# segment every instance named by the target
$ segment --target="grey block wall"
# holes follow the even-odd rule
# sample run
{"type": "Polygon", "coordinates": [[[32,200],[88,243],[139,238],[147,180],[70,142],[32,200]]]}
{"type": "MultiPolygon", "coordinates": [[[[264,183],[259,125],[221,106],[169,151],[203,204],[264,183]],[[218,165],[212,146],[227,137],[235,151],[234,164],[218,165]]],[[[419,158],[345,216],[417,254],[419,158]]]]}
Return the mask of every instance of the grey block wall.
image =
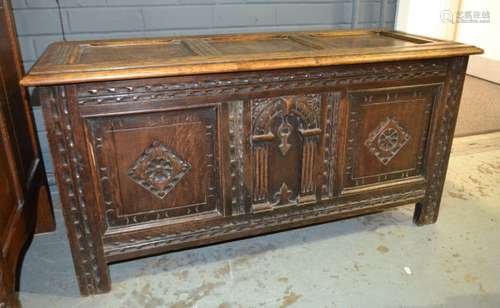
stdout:
{"type": "MultiPolygon", "coordinates": [[[[25,67],[27,71],[49,44],[63,39],[63,29],[67,40],[96,39],[177,35],[253,32],[335,29],[364,28],[394,28],[396,0],[308,0],[304,1],[290,0],[273,0],[269,1],[257,0],[59,0],[61,10],[58,9],[57,0],[12,0],[18,35],[25,67]]],[[[45,131],[38,107],[33,107],[45,160],[51,183],[53,178],[53,169],[48,150],[45,131]]]]}

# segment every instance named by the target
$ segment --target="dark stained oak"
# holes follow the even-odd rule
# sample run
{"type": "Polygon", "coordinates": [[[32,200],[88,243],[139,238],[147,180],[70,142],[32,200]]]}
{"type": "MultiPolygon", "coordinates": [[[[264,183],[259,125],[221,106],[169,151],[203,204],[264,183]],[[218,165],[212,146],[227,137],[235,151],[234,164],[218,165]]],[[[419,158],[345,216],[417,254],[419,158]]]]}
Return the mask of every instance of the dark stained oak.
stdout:
{"type": "Polygon", "coordinates": [[[359,30],[355,31],[278,33],[56,43],[49,48],[21,84],[39,87],[78,281],[83,295],[107,292],[111,287],[107,264],[118,261],[345,218],[410,203],[416,203],[415,222],[420,225],[434,223],[437,218],[468,56],[483,52],[476,47],[396,32],[359,30]]]}
{"type": "Polygon", "coordinates": [[[23,72],[10,2],[3,0],[0,4],[0,175],[0,307],[18,307],[19,303],[15,292],[19,281],[19,272],[24,252],[34,233],[47,232],[52,231],[55,227],[48,187],[44,168],[41,158],[27,93],[19,84],[23,72]]]}

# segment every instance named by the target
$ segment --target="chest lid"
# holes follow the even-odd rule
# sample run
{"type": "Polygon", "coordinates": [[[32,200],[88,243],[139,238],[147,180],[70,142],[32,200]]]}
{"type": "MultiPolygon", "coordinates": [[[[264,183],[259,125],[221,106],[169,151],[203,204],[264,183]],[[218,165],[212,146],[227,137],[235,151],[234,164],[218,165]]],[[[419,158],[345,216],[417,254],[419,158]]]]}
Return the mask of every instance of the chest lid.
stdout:
{"type": "Polygon", "coordinates": [[[171,37],[146,39],[83,41],[60,42],[51,44],[20,84],[27,86],[53,85],[97,81],[120,80],[142,78],[261,70],[323,66],[448,57],[482,53],[481,49],[468,45],[407,34],[401,32],[374,30],[354,30],[346,31],[293,32],[222,35],[171,37]]]}

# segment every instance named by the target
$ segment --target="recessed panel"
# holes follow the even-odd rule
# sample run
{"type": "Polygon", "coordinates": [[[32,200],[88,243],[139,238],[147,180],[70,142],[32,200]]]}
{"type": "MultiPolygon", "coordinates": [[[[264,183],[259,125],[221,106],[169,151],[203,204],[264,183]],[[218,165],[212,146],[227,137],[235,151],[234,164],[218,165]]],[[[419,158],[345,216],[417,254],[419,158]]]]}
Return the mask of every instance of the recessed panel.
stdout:
{"type": "Polygon", "coordinates": [[[102,194],[102,203],[105,209],[108,224],[112,226],[123,225],[200,214],[217,210],[220,201],[216,198],[219,180],[216,169],[216,116],[213,107],[180,112],[176,111],[150,114],[105,117],[91,120],[92,139],[97,165],[96,173],[100,173],[100,186],[102,194]]]}
{"type": "Polygon", "coordinates": [[[413,46],[417,45],[417,43],[406,40],[395,38],[385,36],[377,34],[367,34],[363,35],[341,36],[330,36],[326,35],[322,36],[312,36],[316,39],[324,43],[333,48],[346,48],[350,49],[355,48],[367,48],[388,47],[392,47],[413,46]]]}
{"type": "Polygon", "coordinates": [[[288,95],[275,97],[259,98],[251,101],[252,115],[251,141],[252,147],[252,175],[253,179],[252,200],[252,208],[254,212],[271,210],[284,206],[290,206],[308,203],[316,200],[316,190],[318,189],[317,174],[315,167],[319,163],[318,154],[320,143],[320,136],[322,132],[320,116],[320,112],[324,94],[316,93],[312,94],[288,95]]]}
{"type": "Polygon", "coordinates": [[[210,45],[214,47],[223,54],[228,55],[260,53],[285,52],[307,51],[314,50],[314,49],[294,41],[285,37],[283,38],[270,38],[254,40],[238,40],[230,42],[224,41],[216,42],[218,41],[210,42],[210,45]]]}
{"type": "Polygon", "coordinates": [[[419,86],[417,87],[407,87],[356,91],[348,94],[349,108],[349,121],[346,158],[347,157],[344,183],[345,187],[366,185],[418,176],[424,176],[423,169],[432,110],[440,88],[439,86],[419,86]]]}
{"type": "Polygon", "coordinates": [[[104,44],[100,45],[82,45],[78,63],[83,64],[92,64],[112,62],[123,62],[126,64],[133,63],[139,61],[152,61],[167,60],[173,57],[182,57],[193,56],[197,55],[186,46],[180,42],[165,42],[161,43],[139,44],[108,45],[104,44]]]}

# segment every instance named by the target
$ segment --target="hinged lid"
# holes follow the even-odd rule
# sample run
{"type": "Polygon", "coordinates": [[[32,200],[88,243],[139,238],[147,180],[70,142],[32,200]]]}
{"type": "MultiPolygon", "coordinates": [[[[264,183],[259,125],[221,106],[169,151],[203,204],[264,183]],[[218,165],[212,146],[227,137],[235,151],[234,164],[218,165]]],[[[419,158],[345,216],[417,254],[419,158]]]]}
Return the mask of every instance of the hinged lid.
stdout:
{"type": "Polygon", "coordinates": [[[145,39],[87,41],[62,42],[51,44],[21,83],[25,86],[35,86],[100,81],[227,72],[249,71],[335,65],[459,56],[482,53],[481,49],[468,45],[391,31],[365,30],[348,31],[294,32],[203,36],[176,37],[145,39]]]}

